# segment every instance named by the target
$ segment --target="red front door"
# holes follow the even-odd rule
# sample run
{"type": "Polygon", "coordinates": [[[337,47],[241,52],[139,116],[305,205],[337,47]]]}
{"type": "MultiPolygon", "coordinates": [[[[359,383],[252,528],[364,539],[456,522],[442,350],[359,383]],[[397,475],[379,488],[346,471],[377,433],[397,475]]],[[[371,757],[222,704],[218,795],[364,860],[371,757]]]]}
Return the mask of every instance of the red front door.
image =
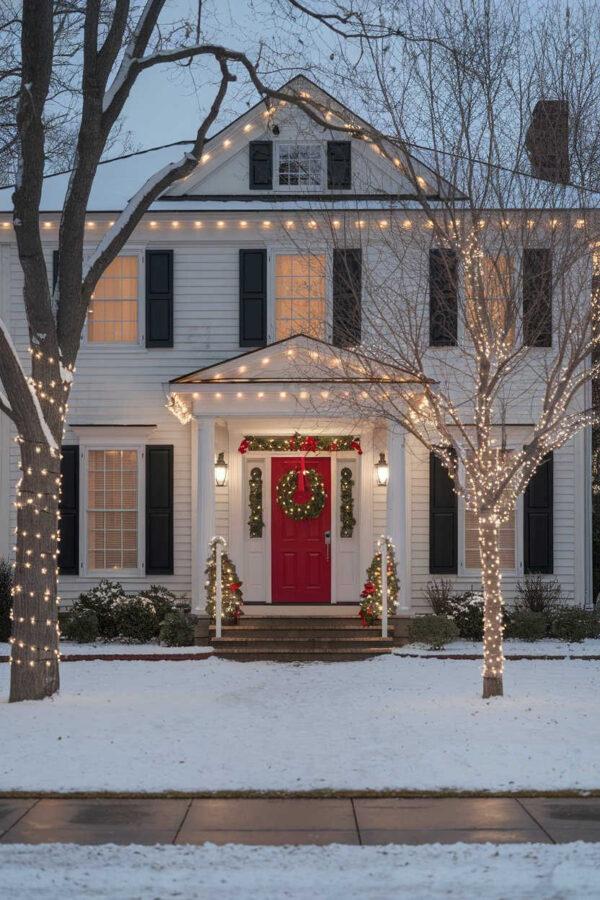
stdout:
{"type": "Polygon", "coordinates": [[[272,457],[272,520],[271,530],[272,564],[272,601],[294,603],[331,603],[331,548],[324,539],[331,526],[331,506],[330,491],[331,485],[330,458],[306,459],[306,468],[317,470],[323,481],[327,497],[325,506],[318,517],[296,521],[284,513],[276,499],[276,486],[282,476],[298,465],[299,457],[272,457]]]}

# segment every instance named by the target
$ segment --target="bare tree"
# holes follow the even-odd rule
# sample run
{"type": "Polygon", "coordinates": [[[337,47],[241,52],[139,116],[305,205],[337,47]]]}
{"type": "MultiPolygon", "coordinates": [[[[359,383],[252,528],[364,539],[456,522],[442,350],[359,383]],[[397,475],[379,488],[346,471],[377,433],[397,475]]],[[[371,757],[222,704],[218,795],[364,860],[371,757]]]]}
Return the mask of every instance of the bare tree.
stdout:
{"type": "Polygon", "coordinates": [[[41,698],[53,694],[59,686],[59,635],[57,611],[57,563],[59,532],[60,448],[81,337],[92,293],[102,273],[125,244],[150,204],[171,184],[191,173],[199,162],[208,133],[239,70],[263,100],[294,103],[324,126],[326,106],[294,92],[271,89],[261,78],[257,64],[244,53],[202,39],[207,23],[176,22],[164,28],[159,21],[166,0],[147,0],[141,5],[122,0],[107,4],[97,0],[75,3],[40,0],[23,4],[22,14],[7,20],[6,41],[12,48],[15,34],[21,43],[3,85],[16,84],[16,117],[13,142],[17,163],[13,221],[23,279],[23,300],[29,332],[31,368],[23,366],[6,327],[0,320],[0,410],[14,422],[20,447],[22,475],[17,492],[17,527],[10,701],[41,698]],[[120,122],[133,86],[146,70],[161,64],[184,64],[201,59],[216,87],[189,151],[182,159],[165,167],[140,186],[87,260],[83,258],[86,210],[99,163],[120,122]],[[48,118],[60,87],[78,94],[69,123],[75,136],[73,164],[60,222],[58,245],[60,264],[55,287],[49,283],[40,236],[40,204],[48,150],[48,118]]]}
{"type": "MultiPolygon", "coordinates": [[[[591,293],[593,247],[597,240],[598,111],[600,98],[597,6],[587,4],[565,14],[558,5],[531,11],[517,0],[500,3],[469,0],[391,4],[373,29],[373,3],[356,1],[344,14],[340,3],[292,4],[341,34],[331,78],[340,80],[340,90],[376,117],[377,135],[367,135],[374,152],[393,164],[415,198],[411,204],[389,197],[390,209],[365,213],[358,202],[353,212],[320,215],[321,228],[330,228],[334,245],[363,247],[363,332],[361,346],[347,349],[335,362],[348,383],[361,379],[361,388],[335,392],[332,402],[362,417],[378,416],[404,428],[442,461],[472,520],[477,537],[484,605],[484,698],[503,694],[503,651],[502,532],[514,517],[516,501],[547,454],[558,449],[594,419],[590,387],[597,374],[597,292],[591,293]],[[571,173],[563,166],[553,182],[530,176],[530,155],[539,151],[540,138],[529,128],[539,99],[563,104],[573,125],[570,136],[571,173]],[[420,385],[412,393],[393,383],[381,385],[381,365],[403,372],[420,385]],[[405,34],[417,34],[427,22],[426,40],[406,41],[405,34]],[[521,424],[519,445],[514,445],[515,423],[521,424]]],[[[541,142],[545,154],[558,136],[549,128],[541,142]]]]}

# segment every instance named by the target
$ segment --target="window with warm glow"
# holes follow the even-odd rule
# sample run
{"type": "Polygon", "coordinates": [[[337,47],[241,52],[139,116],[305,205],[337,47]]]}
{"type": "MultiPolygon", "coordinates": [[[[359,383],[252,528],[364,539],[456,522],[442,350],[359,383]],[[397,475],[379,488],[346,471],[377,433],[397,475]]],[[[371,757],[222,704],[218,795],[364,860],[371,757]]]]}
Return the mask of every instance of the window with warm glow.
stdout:
{"type": "Polygon", "coordinates": [[[467,318],[475,325],[475,305],[477,291],[482,291],[485,308],[489,311],[489,315],[495,331],[498,336],[503,335],[508,327],[507,340],[513,344],[515,337],[514,316],[510,314],[514,304],[514,271],[512,258],[504,253],[497,255],[484,255],[474,260],[471,274],[466,278],[467,302],[467,318]],[[511,315],[512,321],[506,318],[511,315]]]}
{"type": "Polygon", "coordinates": [[[326,289],[325,284],[325,255],[278,254],[276,258],[275,273],[275,309],[276,339],[281,340],[300,333],[325,340],[326,289]]]}
{"type": "Polygon", "coordinates": [[[301,186],[320,187],[322,182],[322,166],[323,150],[321,144],[315,143],[279,143],[278,148],[278,170],[279,186],[290,187],[301,186]]]}
{"type": "Polygon", "coordinates": [[[90,450],[88,454],[87,501],[87,549],[88,571],[125,570],[138,569],[138,452],[133,449],[112,449],[108,450],[90,450]]]}
{"type": "Polygon", "coordinates": [[[99,343],[136,343],[138,336],[138,256],[119,256],[109,265],[99,281],[93,294],[88,315],[88,326],[87,330],[88,342],[99,343]]]}

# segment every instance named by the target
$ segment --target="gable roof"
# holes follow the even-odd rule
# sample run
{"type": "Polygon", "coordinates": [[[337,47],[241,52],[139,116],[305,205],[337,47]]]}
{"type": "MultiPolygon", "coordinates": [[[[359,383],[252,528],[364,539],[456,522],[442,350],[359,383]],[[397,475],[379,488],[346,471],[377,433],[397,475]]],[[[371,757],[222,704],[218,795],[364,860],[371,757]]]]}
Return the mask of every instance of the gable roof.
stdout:
{"type": "Polygon", "coordinates": [[[322,340],[303,334],[297,334],[292,336],[198,369],[171,380],[170,385],[197,384],[224,385],[228,384],[335,383],[379,383],[391,385],[421,383],[400,368],[392,365],[373,362],[369,374],[365,374],[360,359],[351,352],[342,350],[322,340]],[[339,367],[343,374],[335,375],[339,367]],[[350,375],[355,370],[356,376],[350,375]]]}

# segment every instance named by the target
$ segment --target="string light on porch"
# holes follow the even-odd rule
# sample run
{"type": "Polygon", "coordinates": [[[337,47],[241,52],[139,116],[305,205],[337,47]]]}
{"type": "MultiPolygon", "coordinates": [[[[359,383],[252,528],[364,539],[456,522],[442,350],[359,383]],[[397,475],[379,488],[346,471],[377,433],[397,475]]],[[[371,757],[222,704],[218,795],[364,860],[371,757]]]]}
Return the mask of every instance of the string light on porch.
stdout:
{"type": "Polygon", "coordinates": [[[178,394],[171,394],[165,404],[165,408],[167,409],[178,419],[181,424],[185,425],[192,420],[192,413],[186,404],[178,394]]]}

